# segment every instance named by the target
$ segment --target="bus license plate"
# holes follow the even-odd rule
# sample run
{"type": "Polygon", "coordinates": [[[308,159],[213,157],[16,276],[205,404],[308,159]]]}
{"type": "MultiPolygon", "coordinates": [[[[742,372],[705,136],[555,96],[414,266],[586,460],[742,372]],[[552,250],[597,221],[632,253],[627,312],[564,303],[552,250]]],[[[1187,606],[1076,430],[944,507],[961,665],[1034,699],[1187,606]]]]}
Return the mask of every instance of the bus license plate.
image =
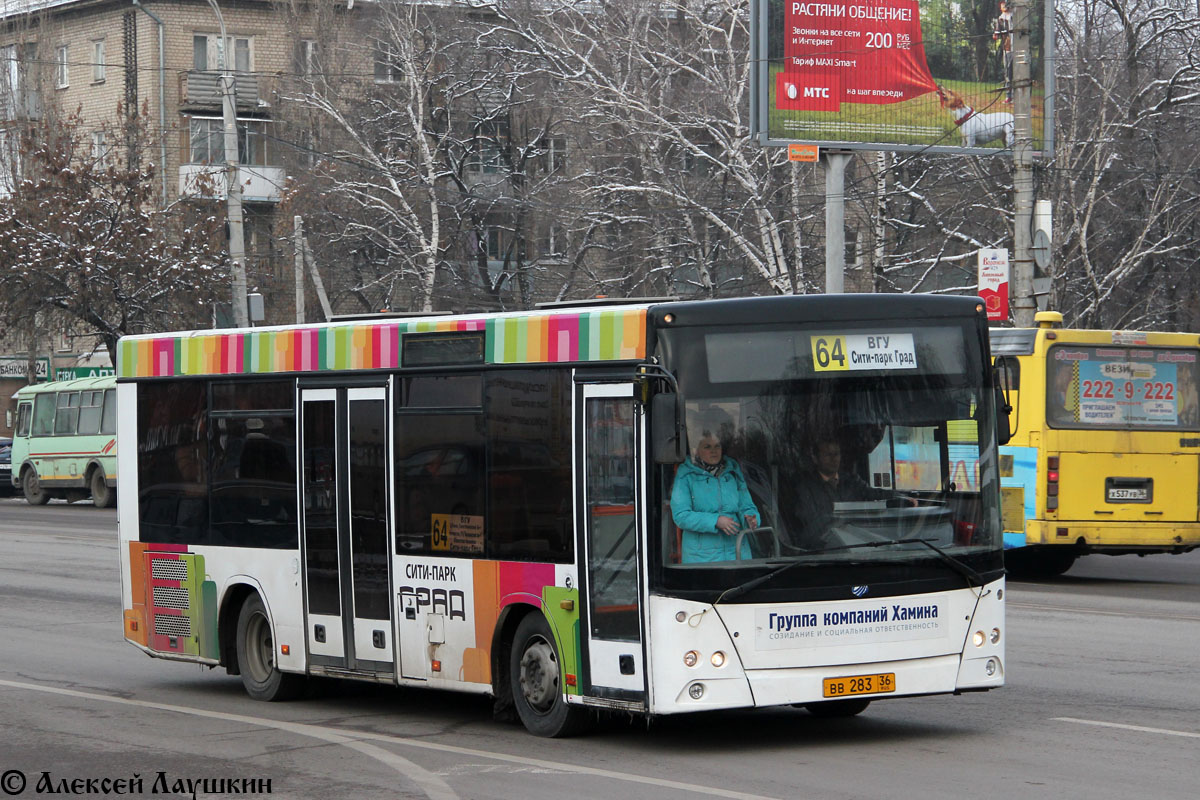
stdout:
{"type": "Polygon", "coordinates": [[[1148,493],[1146,488],[1123,488],[1109,487],[1107,497],[1109,502],[1118,501],[1144,501],[1148,499],[1148,493]]]}
{"type": "Polygon", "coordinates": [[[823,693],[825,698],[834,698],[869,694],[888,693],[896,691],[895,673],[883,673],[879,674],[852,676],[823,679],[823,693]]]}

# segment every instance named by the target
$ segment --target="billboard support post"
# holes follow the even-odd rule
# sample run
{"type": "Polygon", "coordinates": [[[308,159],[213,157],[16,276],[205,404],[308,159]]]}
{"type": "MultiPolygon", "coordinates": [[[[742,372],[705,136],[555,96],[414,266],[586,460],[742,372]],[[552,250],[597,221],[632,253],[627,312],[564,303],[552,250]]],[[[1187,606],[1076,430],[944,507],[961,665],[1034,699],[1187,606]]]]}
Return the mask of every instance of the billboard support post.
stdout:
{"type": "Polygon", "coordinates": [[[845,254],[845,227],[844,223],[845,177],[846,166],[850,158],[850,153],[825,151],[825,177],[826,199],[825,216],[826,238],[826,293],[839,294],[844,292],[845,254]]]}
{"type": "Polygon", "coordinates": [[[1034,261],[1031,242],[1034,204],[1033,177],[1032,92],[1030,62],[1030,25],[1029,0],[1013,0],[1013,82],[1014,142],[1013,146],[1014,192],[1013,268],[1014,274],[1013,319],[1017,327],[1033,327],[1036,307],[1033,290],[1034,261]]]}

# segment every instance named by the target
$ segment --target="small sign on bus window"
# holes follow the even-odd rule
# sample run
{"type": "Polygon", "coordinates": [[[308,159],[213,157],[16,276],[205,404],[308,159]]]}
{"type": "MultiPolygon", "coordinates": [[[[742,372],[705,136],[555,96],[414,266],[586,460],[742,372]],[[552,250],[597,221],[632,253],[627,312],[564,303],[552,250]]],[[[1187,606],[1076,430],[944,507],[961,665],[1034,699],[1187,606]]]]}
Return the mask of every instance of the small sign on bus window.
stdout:
{"type": "Polygon", "coordinates": [[[474,553],[484,553],[484,517],[479,515],[431,514],[431,550],[441,552],[474,553]]]}

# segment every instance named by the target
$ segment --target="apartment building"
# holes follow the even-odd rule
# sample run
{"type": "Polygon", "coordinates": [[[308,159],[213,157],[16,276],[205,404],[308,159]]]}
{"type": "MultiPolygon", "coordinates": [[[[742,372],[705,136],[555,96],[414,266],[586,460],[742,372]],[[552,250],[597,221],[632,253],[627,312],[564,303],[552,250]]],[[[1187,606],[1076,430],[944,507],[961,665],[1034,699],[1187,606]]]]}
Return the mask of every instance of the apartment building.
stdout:
{"type": "Polygon", "coordinates": [[[293,75],[306,40],[297,15],[280,14],[280,6],[267,0],[168,0],[8,0],[0,6],[0,174],[0,195],[9,190],[14,170],[19,168],[11,137],[5,130],[53,111],[68,114],[78,111],[92,138],[93,153],[110,152],[118,158],[121,145],[104,125],[120,130],[120,114],[139,113],[152,138],[145,156],[161,165],[159,194],[164,203],[181,199],[218,201],[223,195],[225,162],[220,75],[224,66],[235,73],[238,132],[238,174],[245,209],[247,265],[251,283],[268,291],[291,266],[275,245],[277,208],[286,186],[288,154],[283,154],[274,131],[281,89],[293,75]]]}

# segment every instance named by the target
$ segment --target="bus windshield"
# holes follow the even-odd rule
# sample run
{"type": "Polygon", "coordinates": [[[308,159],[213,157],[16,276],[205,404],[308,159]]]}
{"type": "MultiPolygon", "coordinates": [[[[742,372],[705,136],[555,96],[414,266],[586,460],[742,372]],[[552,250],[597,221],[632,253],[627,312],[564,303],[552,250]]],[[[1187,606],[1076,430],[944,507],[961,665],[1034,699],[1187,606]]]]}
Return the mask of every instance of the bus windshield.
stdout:
{"type": "Polygon", "coordinates": [[[1200,425],[1200,376],[1195,349],[1145,347],[1057,345],[1047,350],[1047,421],[1054,428],[1149,430],[1196,430],[1200,425]]]}
{"type": "Polygon", "coordinates": [[[688,458],[683,464],[659,468],[663,495],[661,573],[667,589],[721,589],[784,563],[803,562],[770,585],[794,586],[831,581],[827,568],[878,566],[876,581],[911,576],[914,565],[939,562],[946,553],[980,570],[996,569],[1001,545],[996,467],[987,456],[993,446],[995,412],[978,334],[966,325],[901,323],[807,327],[771,325],[733,331],[719,328],[663,331],[659,344],[666,365],[676,370],[685,400],[688,458]]]}

